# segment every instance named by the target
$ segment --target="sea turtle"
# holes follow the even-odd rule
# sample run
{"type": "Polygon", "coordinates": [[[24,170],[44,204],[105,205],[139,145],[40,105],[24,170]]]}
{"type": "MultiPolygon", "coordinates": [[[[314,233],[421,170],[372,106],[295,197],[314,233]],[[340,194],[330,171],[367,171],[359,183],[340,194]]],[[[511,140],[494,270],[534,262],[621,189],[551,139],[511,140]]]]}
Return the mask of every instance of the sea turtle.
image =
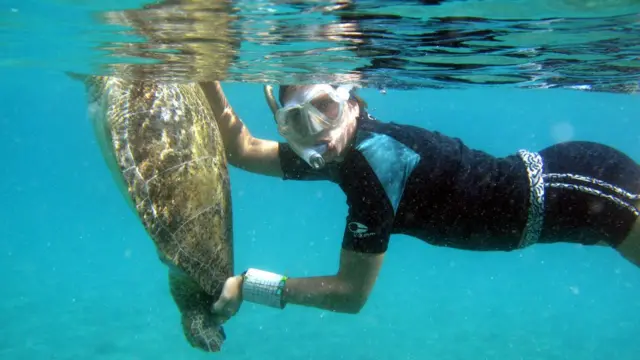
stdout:
{"type": "Polygon", "coordinates": [[[169,284],[171,294],[181,314],[184,333],[191,345],[209,351],[219,351],[225,338],[224,329],[211,321],[211,306],[220,294],[225,280],[233,274],[233,241],[230,187],[226,158],[221,137],[216,121],[203,92],[197,83],[161,83],[148,80],[131,80],[110,76],[90,76],[83,78],[87,90],[89,116],[92,120],[101,151],[127,202],[139,218],[153,241],[162,261],[169,266],[169,284]]]}

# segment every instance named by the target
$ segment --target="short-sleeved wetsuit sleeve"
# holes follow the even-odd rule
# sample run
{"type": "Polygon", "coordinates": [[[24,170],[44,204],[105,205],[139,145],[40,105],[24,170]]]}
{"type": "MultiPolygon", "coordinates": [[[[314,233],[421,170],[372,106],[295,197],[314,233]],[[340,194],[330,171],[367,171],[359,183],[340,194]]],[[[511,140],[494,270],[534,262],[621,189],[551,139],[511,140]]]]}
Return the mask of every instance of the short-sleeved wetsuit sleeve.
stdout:
{"type": "Polygon", "coordinates": [[[361,204],[349,206],[349,213],[347,217],[347,224],[344,231],[342,246],[343,249],[362,253],[377,254],[385,253],[387,251],[393,226],[394,216],[391,210],[376,205],[370,206],[360,203],[361,204]]]}
{"type": "Polygon", "coordinates": [[[342,184],[343,189],[346,195],[349,208],[342,244],[343,249],[362,253],[379,254],[387,251],[388,246],[394,223],[395,215],[392,205],[382,185],[370,168],[359,167],[351,171],[358,171],[358,176],[348,176],[342,184]]]}
{"type": "Polygon", "coordinates": [[[326,167],[320,170],[316,170],[313,168],[295,153],[289,144],[285,142],[280,142],[278,148],[279,159],[284,180],[333,180],[333,169],[330,167],[326,167]]]}

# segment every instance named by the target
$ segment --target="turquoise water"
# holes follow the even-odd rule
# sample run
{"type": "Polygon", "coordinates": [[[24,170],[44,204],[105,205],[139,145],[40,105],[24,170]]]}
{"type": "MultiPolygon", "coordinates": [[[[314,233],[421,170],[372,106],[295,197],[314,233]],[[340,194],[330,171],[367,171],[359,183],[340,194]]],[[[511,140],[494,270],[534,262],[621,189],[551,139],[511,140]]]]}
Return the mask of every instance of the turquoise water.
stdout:
{"type": "MultiPolygon", "coordinates": [[[[12,30],[0,33],[0,68],[2,109],[0,113],[0,153],[4,155],[0,175],[0,288],[0,359],[234,359],[324,359],[375,360],[451,359],[544,360],[637,360],[640,353],[640,271],[610,249],[564,244],[540,245],[513,253],[477,253],[434,247],[405,236],[393,236],[381,275],[365,308],[357,315],[334,314],[321,310],[291,306],[282,311],[245,303],[239,314],[226,325],[227,340],[221,354],[206,354],[190,347],[183,337],[179,314],[169,294],[165,266],[158,261],[153,245],[136,217],[129,211],[104,163],[86,115],[86,95],[82,86],[61,73],[65,70],[89,71],[98,58],[84,51],[107,33],[87,33],[86,9],[116,7],[116,1],[100,6],[90,1],[55,0],[48,8],[37,1],[20,2],[21,22],[7,22],[17,5],[1,5],[0,26],[10,25],[12,30]],[[75,4],[77,10],[56,17],[56,11],[75,4]],[[31,29],[20,42],[17,29],[31,29]],[[77,24],[60,29],[60,21],[77,24]]],[[[523,148],[535,150],[563,140],[592,140],[615,146],[640,162],[639,95],[550,89],[520,90],[499,86],[450,90],[416,89],[361,90],[374,116],[382,119],[421,126],[463,139],[467,145],[501,156],[523,148]]],[[[339,187],[317,182],[286,182],[231,169],[237,273],[250,266],[296,276],[327,275],[336,270],[347,207],[339,187]]],[[[255,136],[279,139],[259,84],[224,83],[229,100],[255,136]]],[[[506,13],[522,15],[523,1],[506,13]]],[[[589,82],[598,82],[604,74],[594,72],[589,82]]],[[[117,1],[117,5],[139,5],[138,1],[117,1]]],[[[633,1],[613,0],[609,3],[628,5],[633,1]]],[[[620,53],[633,54],[638,48],[621,49],[620,53]]],[[[448,6],[463,6],[464,1],[451,1],[448,6]]],[[[607,1],[589,2],[605,8],[607,1]]],[[[483,13],[472,6],[470,15],[483,13]]],[[[580,3],[566,0],[563,7],[580,3]]],[[[504,2],[493,1],[494,7],[504,6],[504,2]]],[[[591,50],[583,54],[598,59],[591,50]]]]}
{"type": "MultiPolygon", "coordinates": [[[[281,311],[246,304],[227,326],[228,339],[222,354],[208,355],[190,348],[182,337],[178,313],[169,296],[164,267],[157,261],[151,243],[117,191],[99,153],[88,122],[83,87],[58,73],[15,71],[4,71],[1,151],[4,155],[1,189],[0,263],[2,296],[0,304],[0,359],[203,359],[207,358],[250,359],[636,359],[639,351],[640,272],[609,249],[564,245],[542,245],[514,253],[473,253],[433,247],[404,236],[394,236],[378,283],[366,307],[359,315],[344,315],[293,306],[281,311]]],[[[496,88],[458,91],[362,91],[374,114],[383,119],[421,125],[463,138],[468,144],[501,156],[522,147],[537,149],[562,139],[588,139],[615,145],[640,161],[637,115],[640,107],[636,96],[551,90],[504,90],[496,88]]],[[[321,183],[284,182],[231,169],[238,271],[250,266],[301,276],[335,272],[346,211],[344,195],[335,187],[321,183]]],[[[259,86],[250,84],[225,84],[231,102],[256,136],[278,138],[259,86]]]]}

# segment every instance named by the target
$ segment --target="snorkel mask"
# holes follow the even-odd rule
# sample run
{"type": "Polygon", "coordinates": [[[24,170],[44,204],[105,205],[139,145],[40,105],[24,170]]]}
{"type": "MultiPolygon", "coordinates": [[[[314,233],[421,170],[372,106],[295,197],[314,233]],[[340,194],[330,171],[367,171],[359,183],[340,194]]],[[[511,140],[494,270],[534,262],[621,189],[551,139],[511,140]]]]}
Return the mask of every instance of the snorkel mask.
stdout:
{"type": "Polygon", "coordinates": [[[316,144],[320,137],[340,127],[345,121],[344,111],[350,96],[352,85],[345,85],[335,88],[327,84],[320,84],[311,86],[307,91],[298,91],[282,106],[278,106],[270,86],[265,86],[265,96],[275,118],[279,133],[284,137],[298,155],[314,169],[319,169],[325,166],[325,160],[323,156],[327,149],[327,144],[316,144]]]}

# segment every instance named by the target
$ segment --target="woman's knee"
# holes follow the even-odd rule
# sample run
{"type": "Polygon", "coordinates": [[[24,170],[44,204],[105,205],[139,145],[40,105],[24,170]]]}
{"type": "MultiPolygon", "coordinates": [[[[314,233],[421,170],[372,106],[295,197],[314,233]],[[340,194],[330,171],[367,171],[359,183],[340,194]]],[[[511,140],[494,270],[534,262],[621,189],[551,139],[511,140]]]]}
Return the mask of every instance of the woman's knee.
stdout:
{"type": "Polygon", "coordinates": [[[628,235],[615,249],[626,259],[635,265],[640,267],[640,219],[635,221],[635,222],[631,230],[628,235]]]}

